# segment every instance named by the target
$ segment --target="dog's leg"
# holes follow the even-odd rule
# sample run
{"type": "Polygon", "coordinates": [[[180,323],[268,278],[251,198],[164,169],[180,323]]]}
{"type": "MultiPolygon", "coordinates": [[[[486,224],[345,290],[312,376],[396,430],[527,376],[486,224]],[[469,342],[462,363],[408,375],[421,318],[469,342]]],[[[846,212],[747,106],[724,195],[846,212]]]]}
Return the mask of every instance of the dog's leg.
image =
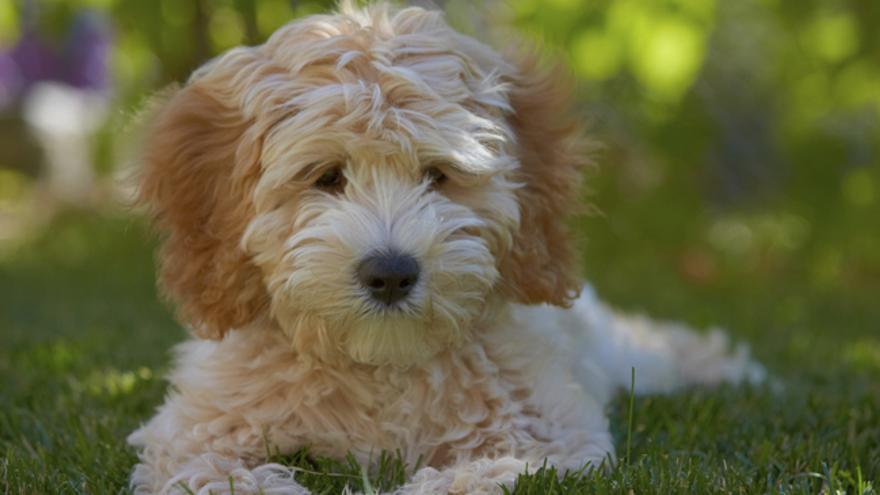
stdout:
{"type": "Polygon", "coordinates": [[[589,360],[597,364],[615,387],[628,389],[631,383],[633,367],[635,371],[635,392],[640,393],[667,392],[690,385],[712,385],[722,383],[760,383],[766,375],[764,368],[750,358],[748,348],[742,344],[733,347],[726,333],[717,328],[703,334],[678,323],[654,321],[645,317],[618,314],[597,299],[590,287],[585,287],[583,293],[571,310],[576,321],[567,324],[581,327],[572,333],[584,340],[580,345],[589,360]]]}
{"type": "Polygon", "coordinates": [[[416,472],[408,483],[397,490],[395,495],[430,495],[441,494],[484,495],[501,493],[501,486],[513,487],[518,475],[533,467],[522,460],[512,457],[505,457],[497,459],[481,459],[462,463],[438,470],[430,467],[423,468],[416,472]]]}
{"type": "Polygon", "coordinates": [[[176,463],[170,459],[156,459],[155,463],[144,462],[136,466],[131,478],[131,488],[135,494],[169,494],[224,495],[228,494],[249,495],[308,495],[309,491],[294,481],[293,470],[278,464],[263,464],[253,468],[248,468],[242,460],[213,454],[201,454],[181,463],[176,463]],[[164,461],[170,464],[160,466],[164,461]],[[170,472],[159,472],[167,469],[170,472]]]}
{"type": "MultiPolygon", "coordinates": [[[[614,463],[614,452],[611,436],[604,417],[587,418],[588,426],[596,430],[573,429],[569,430],[563,429],[558,425],[534,423],[526,427],[528,420],[519,420],[519,427],[531,431],[539,431],[547,438],[536,440],[524,431],[522,432],[531,439],[515,448],[516,455],[484,456],[474,453],[470,455],[462,452],[461,461],[440,468],[426,467],[419,469],[406,484],[396,491],[395,495],[426,495],[443,494],[466,495],[492,495],[502,493],[502,487],[512,489],[519,475],[533,473],[545,465],[555,467],[560,474],[570,471],[576,472],[588,468],[601,469],[614,463]]],[[[511,431],[518,427],[511,424],[511,431]]]]}
{"type": "MultiPolygon", "coordinates": [[[[284,399],[277,395],[283,389],[275,378],[286,362],[286,348],[276,345],[273,334],[256,332],[232,334],[222,341],[193,340],[177,347],[177,364],[170,378],[172,390],[156,415],[146,424],[129,436],[128,442],[137,448],[140,462],[131,475],[131,487],[136,494],[226,494],[280,494],[301,495],[309,492],[294,480],[293,471],[280,465],[266,463],[268,446],[277,447],[269,432],[286,410],[284,399]]],[[[284,447],[295,447],[296,439],[284,447]]]]}
{"type": "Polygon", "coordinates": [[[135,468],[131,477],[131,488],[135,494],[176,494],[219,495],[224,494],[307,495],[309,491],[296,482],[292,470],[279,464],[248,462],[244,458],[233,456],[232,451],[258,460],[261,456],[253,454],[257,447],[250,441],[245,447],[233,433],[212,435],[205,432],[212,425],[197,425],[186,428],[182,422],[175,420],[173,405],[167,405],[157,417],[129,437],[129,443],[143,449],[139,452],[140,462],[135,468]],[[227,454],[209,451],[212,447],[217,447],[227,454]]]}

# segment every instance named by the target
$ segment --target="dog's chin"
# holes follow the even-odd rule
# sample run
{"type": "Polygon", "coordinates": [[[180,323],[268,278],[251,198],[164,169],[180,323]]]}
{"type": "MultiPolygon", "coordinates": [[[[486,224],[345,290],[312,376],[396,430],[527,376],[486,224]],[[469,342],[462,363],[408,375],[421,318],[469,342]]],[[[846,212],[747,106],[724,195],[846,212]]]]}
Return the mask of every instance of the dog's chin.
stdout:
{"type": "Polygon", "coordinates": [[[322,290],[318,287],[276,292],[272,303],[271,314],[279,329],[290,339],[292,348],[303,356],[331,362],[345,361],[371,365],[391,365],[408,367],[425,363],[443,351],[461,346],[472,336],[470,330],[486,311],[490,296],[482,287],[469,286],[458,277],[457,292],[418,290],[408,298],[391,306],[381,305],[360,293],[349,289],[349,297],[333,297],[333,294],[346,293],[343,289],[322,290]]]}
{"type": "Polygon", "coordinates": [[[422,313],[388,310],[372,313],[345,314],[344,310],[333,314],[312,311],[280,310],[275,307],[275,319],[282,332],[290,339],[293,349],[305,356],[335,362],[340,360],[376,366],[387,365],[407,367],[424,363],[444,350],[461,344],[464,337],[459,329],[466,328],[468,321],[453,321],[422,313]]]}
{"type": "Polygon", "coordinates": [[[393,313],[384,314],[363,319],[354,324],[346,331],[342,341],[342,349],[354,361],[361,364],[380,365],[411,366],[426,362],[446,347],[455,344],[457,339],[452,328],[444,329],[442,324],[422,320],[409,315],[393,313]]]}
{"type": "Polygon", "coordinates": [[[468,330],[486,309],[487,294],[475,294],[469,298],[446,298],[439,292],[434,292],[434,297],[417,297],[412,301],[389,308],[370,307],[367,311],[359,311],[357,317],[325,320],[328,325],[334,326],[333,321],[341,322],[340,326],[327,332],[338,336],[338,347],[354,362],[372,365],[390,365],[408,367],[426,364],[435,356],[446,350],[459,347],[472,336],[468,330]]]}

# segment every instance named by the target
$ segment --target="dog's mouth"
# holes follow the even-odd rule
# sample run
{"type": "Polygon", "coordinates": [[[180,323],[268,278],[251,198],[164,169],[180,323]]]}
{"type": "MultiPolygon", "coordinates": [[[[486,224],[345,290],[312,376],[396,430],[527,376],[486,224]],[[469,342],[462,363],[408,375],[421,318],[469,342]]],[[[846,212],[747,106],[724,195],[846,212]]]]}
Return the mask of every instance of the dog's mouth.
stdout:
{"type": "Polygon", "coordinates": [[[362,314],[363,318],[378,319],[406,319],[419,320],[423,319],[424,310],[422,305],[412,301],[401,301],[388,304],[374,301],[368,296],[363,296],[366,300],[362,314]]]}

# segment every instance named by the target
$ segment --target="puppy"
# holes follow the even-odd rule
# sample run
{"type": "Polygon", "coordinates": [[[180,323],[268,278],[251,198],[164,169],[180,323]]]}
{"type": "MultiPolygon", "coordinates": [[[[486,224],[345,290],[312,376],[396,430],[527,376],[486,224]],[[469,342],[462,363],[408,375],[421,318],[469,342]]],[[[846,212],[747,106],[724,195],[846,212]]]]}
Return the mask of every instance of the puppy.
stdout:
{"type": "Polygon", "coordinates": [[[169,394],[155,417],[128,438],[141,458],[130,479],[135,493],[307,494],[290,468],[267,462],[267,451],[290,453],[308,447],[313,454],[340,458],[351,452],[363,464],[382,449],[399,451],[410,466],[423,462],[399,493],[496,493],[528,468],[548,463],[566,471],[614,461],[614,447],[604,407],[615,389],[628,386],[635,367],[637,392],[662,392],[686,385],[760,379],[761,369],[741,350],[733,353],[721,333],[702,336],[678,326],[615,315],[582,286],[565,218],[578,210],[579,168],[586,163],[587,146],[574,115],[570,82],[564,70],[546,65],[530,52],[501,55],[477,41],[452,31],[439,12],[377,4],[363,9],[344,3],[339,13],[302,18],[281,28],[262,46],[235,48],[197,70],[154,116],[143,147],[140,193],[162,235],[160,282],[194,337],[179,346],[169,394]]]}

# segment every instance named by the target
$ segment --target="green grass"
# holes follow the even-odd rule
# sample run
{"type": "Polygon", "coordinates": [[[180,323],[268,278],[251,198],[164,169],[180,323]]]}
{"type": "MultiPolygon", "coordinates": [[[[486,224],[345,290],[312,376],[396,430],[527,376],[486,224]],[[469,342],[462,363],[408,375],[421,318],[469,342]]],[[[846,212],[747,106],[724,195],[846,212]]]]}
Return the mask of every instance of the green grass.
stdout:
{"type": "MultiPolygon", "coordinates": [[[[512,493],[877,493],[880,474],[880,310],[876,292],[856,283],[811,284],[795,253],[769,270],[727,256],[698,239],[705,225],[690,232],[670,233],[650,223],[651,209],[633,210],[617,204],[622,214],[613,221],[600,216],[584,220],[583,231],[596,233],[586,243],[586,272],[607,299],[628,310],[639,310],[700,325],[719,322],[752,344],[753,351],[783,386],[779,391],[766,388],[722,388],[631,400],[623,392],[612,405],[611,420],[621,462],[608,472],[586,472],[559,477],[551,468],[521,478],[512,493]],[[706,257],[714,257],[709,270],[686,268],[706,257]]],[[[78,214],[63,217],[33,238],[0,256],[0,493],[125,493],[127,477],[136,455],[125,443],[126,435],[149,416],[163,398],[170,346],[185,337],[155,293],[151,246],[141,222],[124,217],[78,214]]],[[[299,477],[318,493],[336,493],[347,484],[356,489],[386,490],[404,479],[407,468],[386,454],[379,469],[367,473],[354,462],[316,459],[302,453],[280,459],[303,470],[299,477]]]]}

